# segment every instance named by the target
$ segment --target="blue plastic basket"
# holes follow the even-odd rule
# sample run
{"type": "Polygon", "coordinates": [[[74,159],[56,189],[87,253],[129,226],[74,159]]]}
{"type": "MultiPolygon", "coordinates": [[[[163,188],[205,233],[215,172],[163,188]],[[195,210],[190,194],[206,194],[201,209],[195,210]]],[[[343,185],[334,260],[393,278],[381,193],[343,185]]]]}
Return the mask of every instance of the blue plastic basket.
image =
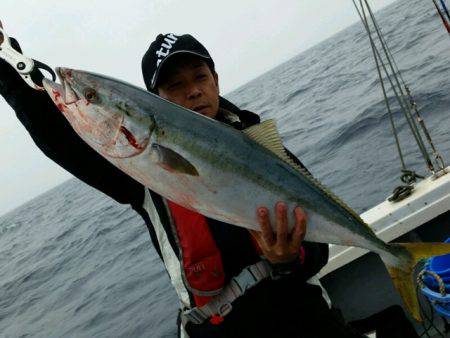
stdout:
{"type": "MultiPolygon", "coordinates": [[[[447,254],[449,255],[433,257],[429,259],[429,268],[432,272],[433,271],[442,277],[446,277],[450,278],[450,254],[447,254]]],[[[446,243],[450,243],[450,238],[449,238],[444,242],[446,243]]]]}
{"type": "MultiPolygon", "coordinates": [[[[425,270],[432,272],[438,275],[444,283],[446,294],[441,294],[438,280],[429,273],[425,273],[424,283],[423,287],[421,289],[422,293],[428,298],[437,312],[441,315],[447,318],[450,318],[450,254],[443,256],[433,257],[428,260],[425,266],[425,270]]],[[[450,243],[450,238],[444,242],[450,243]]]]}
{"type": "MultiPolygon", "coordinates": [[[[446,291],[450,293],[450,253],[449,255],[433,257],[428,260],[425,269],[434,272],[439,275],[445,284],[446,291]]],[[[439,284],[436,279],[431,276],[427,275],[424,280],[426,285],[433,291],[439,291],[439,284]]],[[[445,241],[445,243],[450,243],[450,238],[445,241]]]]}

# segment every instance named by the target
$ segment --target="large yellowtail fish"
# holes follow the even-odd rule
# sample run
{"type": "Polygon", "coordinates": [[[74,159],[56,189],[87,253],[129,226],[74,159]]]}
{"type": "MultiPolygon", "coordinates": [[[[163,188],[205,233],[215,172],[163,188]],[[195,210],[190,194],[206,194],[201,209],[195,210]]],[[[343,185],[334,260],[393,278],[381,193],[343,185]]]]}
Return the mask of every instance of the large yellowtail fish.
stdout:
{"type": "Polygon", "coordinates": [[[450,244],[430,243],[387,244],[378,238],[367,224],[348,206],[290,159],[285,151],[274,121],[270,120],[241,132],[219,122],[178,106],[135,86],[97,74],[67,69],[58,69],[61,85],[45,79],[44,84],[48,93],[81,138],[110,162],[147,187],[178,204],[215,219],[250,229],[260,229],[255,215],[258,207],[274,205],[277,201],[285,201],[291,211],[298,205],[304,208],[308,216],[308,228],[306,240],[310,241],[365,248],[380,255],[390,274],[396,288],[401,295],[407,308],[416,319],[421,319],[412,275],[414,267],[420,259],[450,253],[450,244]]]}

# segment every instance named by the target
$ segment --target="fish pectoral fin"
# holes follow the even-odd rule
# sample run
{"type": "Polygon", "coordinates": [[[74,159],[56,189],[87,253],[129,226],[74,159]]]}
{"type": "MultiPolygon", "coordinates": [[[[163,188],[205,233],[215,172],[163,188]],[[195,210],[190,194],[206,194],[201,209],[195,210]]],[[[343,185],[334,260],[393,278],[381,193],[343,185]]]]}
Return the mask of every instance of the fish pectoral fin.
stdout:
{"type": "Polygon", "coordinates": [[[170,172],[189,175],[192,176],[199,176],[198,172],[194,165],[192,164],[186,159],[181,155],[174,151],[166,147],[162,146],[158,144],[152,144],[152,156],[155,162],[159,165],[164,169],[170,172]]]}

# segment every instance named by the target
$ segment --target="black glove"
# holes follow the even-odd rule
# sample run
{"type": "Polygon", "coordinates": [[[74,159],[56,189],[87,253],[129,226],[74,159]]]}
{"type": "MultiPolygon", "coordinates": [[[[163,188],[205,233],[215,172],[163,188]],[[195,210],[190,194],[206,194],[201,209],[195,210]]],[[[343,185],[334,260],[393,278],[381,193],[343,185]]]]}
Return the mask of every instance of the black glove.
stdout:
{"type": "MultiPolygon", "coordinates": [[[[12,88],[18,86],[22,87],[27,84],[25,83],[15,69],[4,60],[0,57],[0,94],[3,96],[9,92],[12,88]],[[24,82],[22,83],[19,82],[24,82]]],[[[21,53],[21,49],[19,44],[16,39],[11,38],[11,44],[13,48],[17,51],[21,53]]]]}
{"type": "MultiPolygon", "coordinates": [[[[15,112],[18,118],[31,134],[42,133],[46,124],[55,119],[55,116],[60,117],[61,114],[45,91],[39,91],[29,86],[12,66],[4,60],[0,58],[0,93],[15,112]]],[[[36,84],[42,81],[43,76],[39,69],[35,69],[31,75],[36,84]]],[[[14,38],[10,38],[11,46],[18,52],[22,52],[20,45],[14,38]]]]}

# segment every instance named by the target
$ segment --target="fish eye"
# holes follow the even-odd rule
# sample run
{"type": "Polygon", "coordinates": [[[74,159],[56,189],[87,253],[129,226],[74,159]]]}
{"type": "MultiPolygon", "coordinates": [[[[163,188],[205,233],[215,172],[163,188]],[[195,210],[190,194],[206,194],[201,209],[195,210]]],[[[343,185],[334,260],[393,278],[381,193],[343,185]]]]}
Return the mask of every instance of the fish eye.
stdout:
{"type": "Polygon", "coordinates": [[[89,102],[92,103],[100,101],[96,91],[94,89],[90,88],[89,88],[85,90],[84,95],[85,99],[89,102]]]}

